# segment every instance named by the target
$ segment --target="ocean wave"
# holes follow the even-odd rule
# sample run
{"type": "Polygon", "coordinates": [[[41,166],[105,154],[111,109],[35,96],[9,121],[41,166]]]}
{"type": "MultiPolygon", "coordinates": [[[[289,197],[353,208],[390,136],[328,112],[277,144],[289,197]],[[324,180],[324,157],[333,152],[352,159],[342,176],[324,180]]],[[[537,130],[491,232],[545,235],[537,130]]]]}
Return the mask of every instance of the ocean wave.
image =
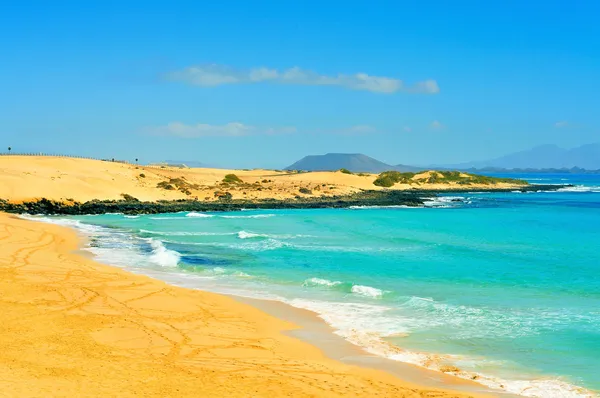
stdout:
{"type": "Polygon", "coordinates": [[[244,272],[240,271],[229,271],[226,269],[222,267],[215,267],[212,269],[212,273],[219,275],[231,276],[247,278],[252,278],[252,276],[244,272]]]}
{"type": "Polygon", "coordinates": [[[210,218],[214,217],[214,215],[202,213],[196,212],[191,212],[185,215],[187,216],[184,217],[199,218],[210,218]]]}
{"type": "Polygon", "coordinates": [[[242,230],[237,233],[238,238],[241,239],[248,239],[262,237],[268,237],[268,235],[262,234],[253,233],[242,230]]]}
{"type": "Polygon", "coordinates": [[[152,253],[149,257],[149,260],[154,263],[163,267],[176,267],[179,263],[181,256],[178,252],[173,250],[167,249],[164,245],[162,241],[158,240],[151,239],[150,244],[152,248],[152,253]]]}
{"type": "Polygon", "coordinates": [[[44,222],[58,225],[68,227],[75,228],[85,233],[94,233],[99,231],[104,228],[97,226],[83,223],[78,220],[61,218],[47,216],[37,215],[31,215],[23,214],[18,217],[28,220],[44,222]]]}
{"type": "Polygon", "coordinates": [[[273,234],[267,234],[257,233],[241,230],[236,233],[239,239],[265,238],[280,239],[286,240],[286,239],[309,238],[315,237],[311,235],[297,234],[285,234],[281,235],[273,234]]]}
{"type": "Polygon", "coordinates": [[[139,215],[124,215],[124,218],[132,219],[136,219],[140,217],[139,215]]]}
{"type": "Polygon", "coordinates": [[[355,294],[367,297],[374,298],[379,298],[383,296],[384,292],[384,291],[381,290],[373,287],[361,285],[353,285],[351,289],[351,292],[355,294]]]}
{"type": "Polygon", "coordinates": [[[149,217],[150,219],[155,220],[173,220],[177,219],[179,220],[183,220],[187,218],[213,218],[238,219],[257,219],[275,217],[277,214],[266,214],[244,215],[224,215],[210,214],[198,212],[190,212],[182,216],[159,216],[149,217]]]}
{"type": "Polygon", "coordinates": [[[368,286],[351,284],[338,281],[331,281],[331,280],[313,277],[305,280],[301,286],[308,287],[322,287],[337,288],[335,289],[346,293],[350,293],[365,297],[372,298],[381,298],[385,293],[383,290],[368,286]]]}
{"type": "Polygon", "coordinates": [[[423,204],[424,207],[437,208],[448,208],[455,207],[461,205],[465,203],[470,203],[469,199],[461,196],[438,196],[440,197],[428,198],[424,198],[426,199],[423,204]]]}
{"type": "Polygon", "coordinates": [[[217,232],[207,232],[199,231],[195,232],[175,231],[157,231],[142,229],[140,229],[139,232],[145,234],[157,235],[168,236],[220,236],[235,235],[235,232],[225,232],[221,233],[217,232]]]}
{"type": "Polygon", "coordinates": [[[277,215],[275,214],[259,214],[255,215],[226,215],[218,216],[222,218],[233,219],[252,219],[267,218],[274,217],[277,215]]]}
{"type": "Polygon", "coordinates": [[[415,206],[397,205],[380,206],[372,205],[366,205],[362,206],[349,206],[348,209],[355,210],[359,210],[378,209],[399,209],[416,208],[415,206]]]}
{"type": "Polygon", "coordinates": [[[600,191],[600,186],[590,186],[578,185],[576,186],[560,188],[556,191],[559,192],[588,192],[599,193],[600,191]]]}
{"type": "Polygon", "coordinates": [[[326,279],[316,278],[311,278],[304,281],[303,286],[326,286],[330,287],[335,286],[342,284],[342,282],[338,281],[331,281],[326,279]]]}

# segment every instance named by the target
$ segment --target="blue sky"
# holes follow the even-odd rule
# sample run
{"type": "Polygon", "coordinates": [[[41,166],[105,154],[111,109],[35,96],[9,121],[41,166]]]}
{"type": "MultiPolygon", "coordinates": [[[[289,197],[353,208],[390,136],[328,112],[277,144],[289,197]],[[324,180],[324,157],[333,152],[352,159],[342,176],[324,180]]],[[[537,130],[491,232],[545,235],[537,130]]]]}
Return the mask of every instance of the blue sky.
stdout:
{"type": "Polygon", "coordinates": [[[332,152],[360,152],[393,164],[453,163],[490,158],[537,145],[552,143],[567,147],[600,141],[600,2],[594,1],[344,1],[171,1],[62,1],[13,1],[0,4],[0,143],[17,151],[53,152],[154,161],[169,159],[192,160],[220,166],[241,167],[284,167],[305,155],[332,152]]]}

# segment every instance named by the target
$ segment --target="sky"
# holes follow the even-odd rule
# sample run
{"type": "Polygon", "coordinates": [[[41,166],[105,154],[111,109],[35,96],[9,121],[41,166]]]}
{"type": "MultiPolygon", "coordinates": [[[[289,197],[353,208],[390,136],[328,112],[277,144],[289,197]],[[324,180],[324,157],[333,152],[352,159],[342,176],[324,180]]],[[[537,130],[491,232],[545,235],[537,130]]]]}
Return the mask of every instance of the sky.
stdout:
{"type": "Polygon", "coordinates": [[[195,161],[222,167],[285,167],[304,156],[328,153],[363,153],[391,164],[450,164],[491,158],[543,144],[556,144],[567,148],[600,141],[600,1],[491,1],[218,1],[19,1],[0,3],[0,144],[17,152],[43,152],[155,162],[169,159],[195,161]]]}

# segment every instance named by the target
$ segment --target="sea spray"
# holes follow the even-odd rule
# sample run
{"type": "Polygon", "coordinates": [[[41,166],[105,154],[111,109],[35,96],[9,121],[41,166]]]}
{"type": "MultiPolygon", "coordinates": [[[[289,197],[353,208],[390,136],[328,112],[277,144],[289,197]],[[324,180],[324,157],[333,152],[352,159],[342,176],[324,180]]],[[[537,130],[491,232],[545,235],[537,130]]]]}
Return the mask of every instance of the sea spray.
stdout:
{"type": "Polygon", "coordinates": [[[152,262],[158,265],[165,267],[177,267],[180,260],[181,256],[178,252],[168,249],[164,246],[163,242],[159,240],[151,239],[150,244],[152,248],[152,253],[149,258],[152,262]]]}

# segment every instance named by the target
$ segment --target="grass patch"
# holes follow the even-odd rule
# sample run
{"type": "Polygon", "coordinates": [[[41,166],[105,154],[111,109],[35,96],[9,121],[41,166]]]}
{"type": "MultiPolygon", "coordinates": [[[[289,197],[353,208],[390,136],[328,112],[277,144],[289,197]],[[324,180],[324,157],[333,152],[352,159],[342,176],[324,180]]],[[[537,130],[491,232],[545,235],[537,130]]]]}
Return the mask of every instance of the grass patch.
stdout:
{"type": "Polygon", "coordinates": [[[352,174],[350,175],[355,174],[353,173],[349,170],[345,168],[342,168],[338,170],[340,172],[346,174],[352,174]]]}

